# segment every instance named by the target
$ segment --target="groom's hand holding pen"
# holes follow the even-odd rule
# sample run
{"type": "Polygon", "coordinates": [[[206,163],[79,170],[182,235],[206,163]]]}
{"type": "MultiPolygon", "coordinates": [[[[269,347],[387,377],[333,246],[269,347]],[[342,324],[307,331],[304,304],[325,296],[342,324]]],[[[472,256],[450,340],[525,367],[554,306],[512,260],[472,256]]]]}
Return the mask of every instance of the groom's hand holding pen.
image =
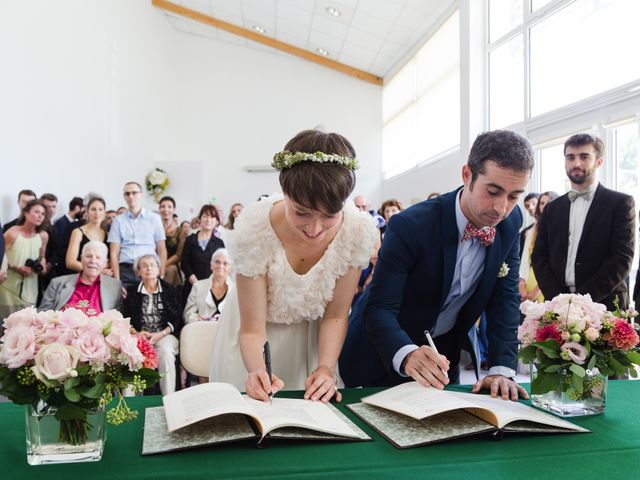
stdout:
{"type": "Polygon", "coordinates": [[[449,361],[445,356],[440,355],[433,341],[429,332],[425,331],[425,339],[429,345],[424,345],[409,353],[405,358],[402,364],[402,371],[423,386],[432,386],[436,388],[442,389],[449,383],[448,372],[450,366],[449,361]]]}

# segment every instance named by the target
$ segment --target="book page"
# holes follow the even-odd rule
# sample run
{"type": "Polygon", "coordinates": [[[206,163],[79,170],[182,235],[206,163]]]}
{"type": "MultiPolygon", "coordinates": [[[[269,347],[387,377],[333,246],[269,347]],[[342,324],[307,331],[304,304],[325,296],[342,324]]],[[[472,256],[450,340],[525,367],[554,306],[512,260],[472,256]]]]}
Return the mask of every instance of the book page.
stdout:
{"type": "Polygon", "coordinates": [[[424,387],[416,382],[408,382],[369,396],[362,398],[362,402],[406,415],[417,420],[423,419],[444,412],[476,406],[464,397],[457,396],[456,392],[450,392],[430,387],[424,387]]]}
{"type": "Polygon", "coordinates": [[[239,391],[232,385],[224,383],[206,383],[184,389],[163,397],[163,401],[168,430],[170,432],[210,417],[231,413],[243,414],[255,417],[255,412],[247,405],[239,391]]]}
{"type": "Polygon", "coordinates": [[[263,437],[272,430],[283,427],[299,427],[351,438],[358,438],[357,433],[331,410],[327,405],[321,402],[314,402],[309,400],[280,398],[273,398],[273,403],[262,402],[245,396],[245,401],[256,413],[256,418],[260,423],[260,427],[263,437]]]}
{"type": "Polygon", "coordinates": [[[456,392],[457,395],[474,395],[473,402],[477,408],[472,408],[466,409],[471,413],[481,418],[485,419],[485,411],[489,410],[494,414],[498,421],[497,427],[502,428],[511,422],[518,421],[527,421],[557,427],[562,429],[580,432],[586,432],[587,430],[564,420],[521,403],[499,398],[494,398],[488,395],[465,394],[456,392]],[[480,411],[479,408],[485,409],[480,411]]]}

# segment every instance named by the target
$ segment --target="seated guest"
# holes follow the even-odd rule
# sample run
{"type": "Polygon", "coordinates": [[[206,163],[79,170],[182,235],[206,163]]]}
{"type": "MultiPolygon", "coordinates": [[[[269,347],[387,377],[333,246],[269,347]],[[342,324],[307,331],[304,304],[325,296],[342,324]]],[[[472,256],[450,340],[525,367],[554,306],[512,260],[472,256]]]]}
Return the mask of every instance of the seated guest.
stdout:
{"type": "Polygon", "coordinates": [[[185,236],[177,221],[176,215],[174,214],[176,205],[174,199],[168,195],[160,199],[159,206],[159,210],[166,237],[165,241],[167,252],[167,265],[164,279],[171,285],[177,286],[182,284],[182,280],[179,265],[181,255],[184,243],[185,236]]]}
{"type": "Polygon", "coordinates": [[[225,248],[220,248],[214,252],[211,258],[210,267],[212,274],[206,279],[197,281],[190,292],[184,312],[184,319],[185,323],[190,323],[196,321],[217,321],[219,316],[222,311],[227,295],[232,287],[231,279],[229,275],[231,268],[231,261],[229,257],[228,252],[225,248]]]}
{"type": "Polygon", "coordinates": [[[234,203],[231,208],[227,224],[224,225],[224,228],[228,230],[233,230],[234,228],[235,221],[241,212],[244,207],[241,203],[234,203]]]}
{"type": "MultiPolygon", "coordinates": [[[[93,197],[87,204],[87,223],[72,230],[66,255],[66,268],[71,271],[78,272],[82,271],[81,257],[81,253],[85,245],[92,241],[100,242],[106,245],[107,233],[104,229],[103,223],[105,219],[105,201],[99,197],[93,197]]],[[[113,276],[113,271],[109,268],[104,268],[101,274],[113,276]]]]}
{"type": "Polygon", "coordinates": [[[128,288],[122,310],[123,316],[130,318],[131,326],[145,337],[156,348],[158,355],[158,371],[163,375],[159,382],[162,395],[175,392],[176,380],[176,371],[175,364],[179,343],[178,339],[182,321],[181,302],[179,291],[160,278],[160,260],[156,254],[147,254],[137,258],[134,264],[134,271],[141,280],[139,284],[128,288]]]}
{"type": "Polygon", "coordinates": [[[185,241],[180,264],[186,279],[185,286],[183,294],[184,298],[188,298],[192,285],[198,281],[208,278],[210,273],[209,264],[212,255],[216,250],[225,246],[223,241],[214,234],[214,229],[220,224],[220,219],[214,206],[206,204],[202,207],[198,216],[200,228],[199,231],[188,236],[185,241]]]}
{"type": "Polygon", "coordinates": [[[121,308],[122,288],[120,281],[102,273],[107,263],[108,250],[104,242],[92,240],[84,244],[81,254],[81,268],[79,273],[61,276],[53,279],[49,285],[38,308],[40,311],[51,310],[59,310],[65,308],[76,308],[84,310],[89,315],[99,314],[104,311],[121,308]]]}
{"type": "MultiPolygon", "coordinates": [[[[211,258],[210,266],[212,274],[209,278],[197,281],[194,285],[189,295],[183,316],[185,323],[189,323],[199,321],[210,321],[217,322],[226,302],[229,292],[233,289],[233,285],[230,275],[232,266],[228,251],[224,248],[220,248],[214,252],[211,258]]],[[[198,377],[199,384],[208,382],[208,377],[198,377]]],[[[186,386],[186,372],[181,377],[182,384],[186,386]]]]}

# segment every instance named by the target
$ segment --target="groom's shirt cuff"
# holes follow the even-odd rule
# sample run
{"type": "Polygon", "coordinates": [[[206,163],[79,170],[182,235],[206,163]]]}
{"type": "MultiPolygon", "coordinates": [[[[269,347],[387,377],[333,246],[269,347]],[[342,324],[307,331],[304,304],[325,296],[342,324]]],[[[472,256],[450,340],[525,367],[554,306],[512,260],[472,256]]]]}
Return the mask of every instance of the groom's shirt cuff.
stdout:
{"type": "Polygon", "coordinates": [[[508,378],[515,378],[516,374],[516,371],[510,368],[503,366],[494,366],[489,369],[489,375],[500,375],[504,376],[508,378]]]}
{"type": "Polygon", "coordinates": [[[392,364],[394,369],[400,376],[405,377],[409,377],[405,372],[401,370],[402,363],[407,355],[420,348],[418,346],[413,344],[410,344],[403,347],[397,351],[392,360],[392,364]]]}

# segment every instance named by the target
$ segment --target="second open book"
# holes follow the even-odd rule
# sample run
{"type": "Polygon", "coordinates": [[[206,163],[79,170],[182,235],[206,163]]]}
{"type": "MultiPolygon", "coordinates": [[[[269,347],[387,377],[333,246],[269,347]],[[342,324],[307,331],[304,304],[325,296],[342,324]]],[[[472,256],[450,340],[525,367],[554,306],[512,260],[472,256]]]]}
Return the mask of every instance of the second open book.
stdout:
{"type": "Polygon", "coordinates": [[[330,404],[299,399],[273,398],[272,404],[258,401],[240,393],[233,385],[222,383],[205,383],[163,396],[164,407],[154,407],[145,409],[145,426],[143,442],[143,455],[221,443],[251,439],[257,439],[260,443],[267,435],[272,438],[315,440],[370,440],[369,436],[360,429],[343,414],[330,404]]]}
{"type": "Polygon", "coordinates": [[[503,432],[556,433],[588,432],[588,430],[556,417],[520,403],[484,395],[470,394],[424,387],[415,382],[409,382],[363,398],[362,402],[347,406],[398,448],[407,448],[485,432],[494,432],[499,435],[503,432]]]}

